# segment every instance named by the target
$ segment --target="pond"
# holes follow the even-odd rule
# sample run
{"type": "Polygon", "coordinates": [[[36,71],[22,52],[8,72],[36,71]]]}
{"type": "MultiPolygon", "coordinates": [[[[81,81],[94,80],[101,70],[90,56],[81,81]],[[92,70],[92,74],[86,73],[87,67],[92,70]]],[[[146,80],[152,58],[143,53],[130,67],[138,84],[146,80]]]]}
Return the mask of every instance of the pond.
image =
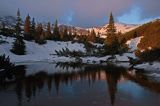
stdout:
{"type": "Polygon", "coordinates": [[[48,63],[39,62],[35,63],[26,63],[23,65],[16,66],[15,68],[4,73],[0,72],[0,106],[153,106],[160,105],[160,77],[153,77],[153,72],[150,72],[142,70],[129,69],[111,64],[103,65],[89,65],[85,64],[65,63],[58,63],[56,64],[52,63],[48,63]]]}

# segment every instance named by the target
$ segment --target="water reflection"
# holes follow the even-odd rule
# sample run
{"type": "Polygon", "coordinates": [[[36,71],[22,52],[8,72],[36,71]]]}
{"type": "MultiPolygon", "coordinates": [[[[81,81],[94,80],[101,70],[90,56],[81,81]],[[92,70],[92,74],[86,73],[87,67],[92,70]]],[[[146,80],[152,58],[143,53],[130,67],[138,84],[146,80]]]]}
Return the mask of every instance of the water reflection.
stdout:
{"type": "MultiPolygon", "coordinates": [[[[68,86],[75,85],[76,81],[87,84],[92,89],[91,85],[95,83],[99,83],[103,81],[106,83],[106,93],[108,93],[110,100],[110,105],[114,105],[116,101],[116,95],[118,91],[118,83],[122,83],[129,80],[129,81],[133,82],[146,89],[152,92],[160,93],[160,83],[149,79],[148,76],[145,75],[143,71],[136,71],[136,72],[132,70],[128,71],[126,68],[120,67],[114,66],[116,65],[108,64],[107,66],[97,65],[76,65],[70,64],[66,65],[66,64],[59,63],[54,66],[58,67],[62,67],[62,69],[69,70],[70,66],[74,69],[78,68],[82,71],[67,71],[63,73],[48,73],[44,70],[40,70],[36,71],[37,73],[26,75],[26,70],[27,66],[17,66],[9,73],[6,72],[0,80],[0,92],[2,92],[8,89],[12,86],[14,86],[14,90],[17,96],[18,104],[18,106],[22,106],[23,105],[23,101],[31,102],[32,99],[38,97],[42,91],[40,91],[45,89],[45,93],[49,93],[50,94],[56,91],[54,95],[56,98],[61,93],[60,89],[64,86],[68,86]]],[[[87,89],[82,87],[81,89],[87,89]]],[[[74,92],[79,92],[78,90],[74,92]]],[[[100,87],[104,87],[103,85],[100,87]]],[[[87,92],[86,95],[88,95],[87,92]]],[[[66,95],[69,96],[71,95],[66,95]]]]}

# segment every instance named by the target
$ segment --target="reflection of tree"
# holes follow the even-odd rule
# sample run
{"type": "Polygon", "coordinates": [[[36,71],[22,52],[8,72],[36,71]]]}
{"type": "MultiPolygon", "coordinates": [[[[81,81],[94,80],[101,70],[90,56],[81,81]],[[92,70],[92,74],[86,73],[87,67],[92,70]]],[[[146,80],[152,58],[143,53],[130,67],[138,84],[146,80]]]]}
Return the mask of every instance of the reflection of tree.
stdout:
{"type": "Polygon", "coordinates": [[[57,96],[59,92],[59,88],[61,77],[61,75],[59,74],[55,74],[53,78],[54,78],[54,83],[56,88],[57,96]]]}
{"type": "Polygon", "coordinates": [[[106,67],[106,73],[105,71],[106,77],[106,81],[107,79],[109,93],[111,101],[111,105],[114,105],[115,99],[115,95],[117,91],[117,84],[120,79],[122,75],[122,73],[120,72],[125,71],[125,70],[126,69],[122,68],[115,67],[111,65],[110,67],[109,65],[107,69],[106,67]]]}
{"type": "MultiPolygon", "coordinates": [[[[11,83],[5,82],[6,87],[16,83],[16,87],[15,89],[19,103],[17,104],[22,105],[23,93],[24,90],[24,95],[27,97],[28,101],[33,98],[31,97],[33,96],[37,97],[35,96],[40,92],[37,92],[42,90],[46,85],[48,88],[48,92],[51,93],[53,87],[55,87],[57,95],[59,95],[60,91],[60,86],[64,84],[67,85],[72,84],[73,81],[78,80],[82,81],[83,83],[83,80],[88,81],[88,85],[92,84],[93,83],[98,80],[106,80],[106,81],[108,85],[108,91],[110,96],[111,104],[112,105],[114,105],[116,96],[117,88],[117,84],[121,77],[122,76],[133,81],[146,88],[153,91],[160,93],[160,84],[156,83],[155,82],[148,79],[147,77],[140,73],[136,73],[135,75],[132,75],[122,67],[117,67],[113,65],[102,66],[100,65],[85,65],[82,69],[84,70],[78,71],[77,71],[62,73],[49,74],[42,71],[39,72],[33,75],[25,76],[25,68],[21,66],[14,70],[13,75],[15,77],[15,81],[11,83]]],[[[0,85],[1,87],[1,83],[0,85]]]]}
{"type": "Polygon", "coordinates": [[[22,102],[23,96],[22,92],[23,88],[23,84],[22,80],[25,76],[25,67],[23,66],[16,66],[13,71],[13,73],[14,71],[13,76],[15,76],[17,84],[16,82],[16,88],[15,89],[17,96],[18,102],[18,106],[22,106],[22,102]]]}
{"type": "Polygon", "coordinates": [[[28,101],[30,101],[32,94],[32,84],[33,82],[31,81],[35,81],[34,80],[32,76],[29,76],[25,81],[25,94],[28,99],[28,101]]]}
{"type": "Polygon", "coordinates": [[[56,68],[59,67],[63,69],[69,70],[67,69],[71,68],[76,69],[76,68],[80,68],[80,70],[83,64],[76,63],[72,62],[59,62],[57,63],[56,64],[56,68]]]}
{"type": "Polygon", "coordinates": [[[18,106],[22,106],[22,91],[23,87],[22,89],[23,86],[21,81],[18,81],[16,85],[15,91],[16,91],[18,102],[18,106]]]}
{"type": "Polygon", "coordinates": [[[47,83],[48,85],[48,91],[51,92],[52,86],[52,75],[51,77],[49,74],[47,83]]]}
{"type": "Polygon", "coordinates": [[[141,73],[141,70],[139,70],[133,75],[127,72],[124,74],[124,78],[125,77],[130,80],[147,89],[153,92],[160,93],[160,83],[152,80],[148,78],[150,77],[146,76],[144,72],[142,71],[141,73]]]}
{"type": "Polygon", "coordinates": [[[18,84],[17,89],[17,96],[20,104],[22,100],[22,90],[23,88],[25,92],[25,96],[28,98],[28,102],[32,97],[32,96],[36,96],[37,92],[37,89],[41,90],[44,86],[46,83],[48,87],[48,92],[51,92],[52,88],[52,83],[53,83],[56,89],[57,95],[59,95],[59,89],[61,84],[66,84],[67,86],[70,82],[71,85],[73,81],[76,80],[81,80],[83,83],[83,80],[87,80],[89,85],[97,80],[101,80],[101,73],[104,72],[106,73],[107,80],[109,88],[109,90],[111,97],[111,103],[113,103],[115,98],[115,95],[117,87],[117,82],[120,76],[120,73],[115,72],[119,69],[116,69],[116,71],[111,71],[114,69],[109,69],[111,67],[109,67],[96,65],[95,66],[91,65],[85,65],[84,70],[71,72],[61,73],[57,73],[48,75],[47,73],[40,71],[41,72],[34,74],[36,75],[32,75],[25,77],[25,75],[19,74],[17,72],[17,77],[21,83],[15,82],[18,84]],[[108,69],[110,70],[109,71],[107,70],[105,69],[108,69]]]}

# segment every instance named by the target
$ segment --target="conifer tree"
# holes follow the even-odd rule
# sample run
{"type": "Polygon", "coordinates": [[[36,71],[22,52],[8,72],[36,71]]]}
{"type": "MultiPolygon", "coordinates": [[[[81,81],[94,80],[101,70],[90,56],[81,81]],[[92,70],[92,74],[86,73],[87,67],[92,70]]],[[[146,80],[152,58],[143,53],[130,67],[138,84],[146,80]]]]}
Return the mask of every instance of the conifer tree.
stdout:
{"type": "Polygon", "coordinates": [[[112,13],[111,11],[109,21],[109,25],[107,27],[107,33],[112,35],[116,33],[116,29],[114,23],[114,19],[112,13]]]}
{"type": "Polygon", "coordinates": [[[26,18],[24,28],[24,38],[27,40],[31,40],[32,39],[31,34],[31,26],[30,17],[28,13],[28,16],[26,18]]]}
{"type": "Polygon", "coordinates": [[[52,37],[51,32],[51,27],[50,22],[48,22],[47,27],[46,34],[46,38],[51,39],[51,35],[52,37]]]}
{"type": "Polygon", "coordinates": [[[77,35],[78,37],[77,32],[76,30],[74,31],[73,40],[77,40],[77,35]]]}
{"type": "Polygon", "coordinates": [[[24,55],[25,53],[25,42],[23,40],[22,36],[18,36],[20,37],[17,37],[15,41],[13,42],[13,46],[11,50],[12,53],[19,55],[24,55]]]}
{"type": "Polygon", "coordinates": [[[30,29],[31,37],[34,38],[35,38],[36,32],[36,27],[35,29],[36,24],[35,23],[35,19],[33,17],[32,20],[30,29]]]}
{"type": "Polygon", "coordinates": [[[105,42],[105,46],[107,54],[116,54],[118,52],[119,44],[118,39],[116,35],[116,29],[114,23],[114,19],[112,13],[110,14],[109,25],[107,27],[107,36],[105,42]]]}
{"type": "Polygon", "coordinates": [[[61,38],[65,41],[69,40],[68,39],[68,35],[69,36],[67,27],[65,27],[64,30],[63,34],[63,38],[61,38]]]}
{"type": "Polygon", "coordinates": [[[68,33],[67,40],[70,41],[73,39],[72,30],[70,29],[68,29],[68,33]]]}
{"type": "Polygon", "coordinates": [[[21,34],[21,21],[20,12],[18,8],[17,15],[17,22],[15,27],[16,37],[16,39],[14,43],[13,41],[13,46],[11,50],[10,51],[15,54],[20,55],[24,55],[25,53],[25,42],[24,42],[22,37],[21,34]]]}
{"type": "Polygon", "coordinates": [[[35,42],[40,44],[44,44],[46,41],[45,40],[45,36],[43,35],[45,35],[42,24],[40,23],[39,23],[36,29],[36,33],[35,42]]]}
{"type": "Polygon", "coordinates": [[[6,23],[2,22],[2,26],[0,34],[1,33],[2,35],[6,35],[6,31],[5,24],[6,23]]]}
{"type": "Polygon", "coordinates": [[[55,22],[53,34],[54,38],[54,40],[60,40],[60,34],[58,25],[58,21],[56,20],[55,22]]]}
{"type": "Polygon", "coordinates": [[[90,36],[89,37],[91,42],[95,42],[96,40],[96,34],[94,29],[92,29],[90,33],[90,36]]]}
{"type": "Polygon", "coordinates": [[[21,24],[22,20],[20,14],[20,10],[18,8],[17,15],[17,21],[16,19],[17,22],[15,28],[16,36],[20,36],[21,32],[21,28],[22,22],[21,24]]]}
{"type": "Polygon", "coordinates": [[[136,38],[138,35],[136,31],[135,31],[133,35],[133,38],[136,38]]]}

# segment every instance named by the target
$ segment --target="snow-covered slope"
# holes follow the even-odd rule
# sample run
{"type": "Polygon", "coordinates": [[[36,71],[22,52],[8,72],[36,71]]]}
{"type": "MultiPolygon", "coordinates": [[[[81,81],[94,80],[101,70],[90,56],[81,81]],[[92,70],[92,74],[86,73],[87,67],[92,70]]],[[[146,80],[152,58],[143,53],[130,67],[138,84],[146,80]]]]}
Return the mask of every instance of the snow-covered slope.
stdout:
{"type": "MultiPolygon", "coordinates": [[[[12,44],[15,38],[10,37],[4,38],[6,37],[1,36],[3,40],[8,42],[9,43],[0,44],[0,55],[5,54],[10,57],[11,61],[12,62],[16,63],[27,62],[43,61],[54,62],[74,62],[75,60],[75,58],[71,57],[60,57],[56,55],[52,55],[55,54],[55,50],[62,50],[62,48],[67,48],[71,51],[75,50],[76,51],[80,51],[85,52],[86,50],[84,46],[85,45],[81,43],[63,42],[47,41],[47,43],[43,45],[40,45],[36,43],[32,42],[25,41],[26,47],[26,55],[16,55],[10,52],[11,47],[12,49],[12,44]]],[[[108,55],[108,56],[100,57],[79,57],[81,58],[83,63],[85,63],[98,64],[102,62],[100,61],[105,61],[112,56],[108,55]]],[[[110,61],[129,61],[127,57],[128,56],[135,58],[135,55],[132,53],[126,53],[122,55],[116,55],[116,58],[110,61]]],[[[96,45],[98,45],[97,43],[96,45]]]]}

